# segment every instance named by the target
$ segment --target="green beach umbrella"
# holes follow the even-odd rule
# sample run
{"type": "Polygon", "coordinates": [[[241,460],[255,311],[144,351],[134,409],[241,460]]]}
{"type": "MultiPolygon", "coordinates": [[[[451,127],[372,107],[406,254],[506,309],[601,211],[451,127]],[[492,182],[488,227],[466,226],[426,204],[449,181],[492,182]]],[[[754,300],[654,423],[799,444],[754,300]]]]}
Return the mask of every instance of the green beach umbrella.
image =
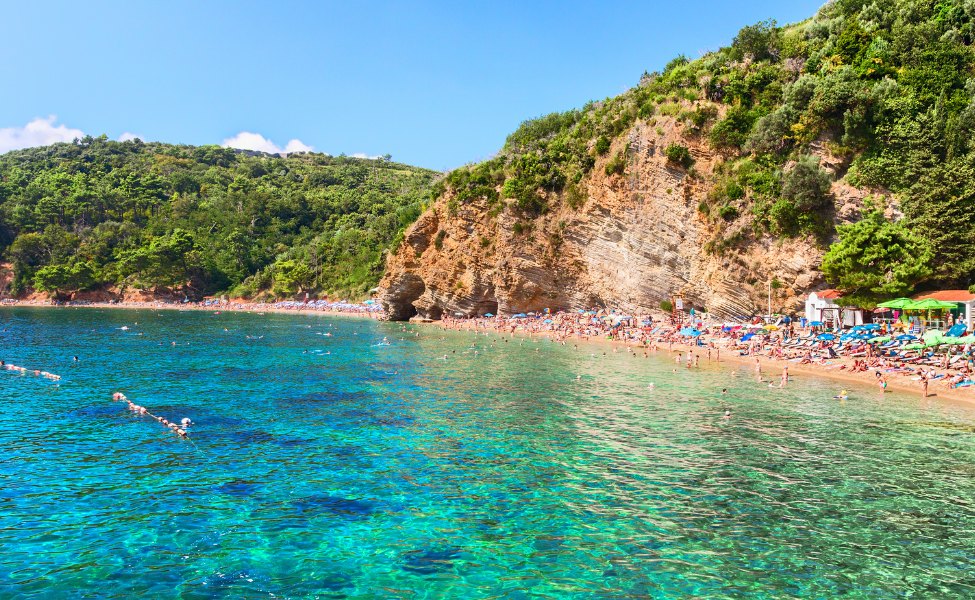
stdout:
{"type": "Polygon", "coordinates": [[[922,349],[926,347],[925,344],[919,343],[914,343],[903,346],[904,351],[905,350],[909,350],[922,349]]]}
{"type": "Polygon", "coordinates": [[[943,332],[939,330],[928,330],[923,334],[922,339],[926,342],[936,342],[940,343],[944,336],[943,332]]]}
{"type": "Polygon", "coordinates": [[[868,340],[871,343],[882,343],[887,342],[891,340],[891,336],[889,335],[883,335],[885,336],[880,336],[874,337],[868,340]]]}
{"type": "Polygon", "coordinates": [[[962,345],[969,342],[964,341],[964,339],[960,337],[954,336],[949,336],[942,339],[942,344],[953,345],[962,345]]]}
{"type": "Polygon", "coordinates": [[[929,310],[950,309],[956,307],[955,303],[940,301],[929,297],[928,299],[922,300],[908,304],[903,307],[906,310],[929,310]]]}
{"type": "Polygon", "coordinates": [[[893,309],[903,309],[907,305],[915,302],[909,298],[897,298],[895,299],[880,303],[877,306],[879,307],[893,309]]]}

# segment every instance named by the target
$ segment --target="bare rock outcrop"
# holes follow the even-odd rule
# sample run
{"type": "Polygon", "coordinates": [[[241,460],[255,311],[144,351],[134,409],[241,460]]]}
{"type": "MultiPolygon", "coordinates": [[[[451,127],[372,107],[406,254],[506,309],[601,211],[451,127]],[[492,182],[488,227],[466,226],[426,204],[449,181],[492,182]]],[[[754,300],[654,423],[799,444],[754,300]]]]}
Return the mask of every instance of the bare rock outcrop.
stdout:
{"type": "Polygon", "coordinates": [[[406,233],[404,242],[388,260],[387,272],[380,285],[380,299],[390,319],[425,318],[436,319],[445,314],[472,315],[491,313],[508,314],[542,309],[567,310],[602,305],[637,313],[659,308],[659,302],[679,293],[692,305],[726,317],[743,316],[767,310],[770,296],[773,310],[793,310],[799,307],[800,295],[823,284],[817,269],[823,251],[810,239],[779,240],[752,235],[746,218],[732,225],[711,222],[700,213],[699,205],[707,197],[709,178],[721,160],[705,141],[683,133],[683,127],[672,118],[660,117],[653,127],[640,122],[615,142],[609,156],[625,150],[628,160],[625,175],[606,175],[602,158],[581,184],[587,200],[575,209],[553,197],[550,212],[528,221],[512,210],[491,210],[485,203],[451,204],[449,197],[440,198],[406,233]],[[674,140],[689,147],[695,161],[692,173],[669,163],[661,150],[674,140]]]}

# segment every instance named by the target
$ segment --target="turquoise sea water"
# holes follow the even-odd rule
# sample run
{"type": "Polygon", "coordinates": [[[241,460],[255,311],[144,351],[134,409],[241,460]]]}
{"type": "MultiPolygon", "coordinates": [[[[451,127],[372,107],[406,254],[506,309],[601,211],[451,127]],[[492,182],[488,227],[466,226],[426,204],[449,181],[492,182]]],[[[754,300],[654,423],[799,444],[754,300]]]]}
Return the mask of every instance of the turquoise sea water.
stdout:
{"type": "Polygon", "coordinates": [[[0,371],[0,597],[47,598],[342,598],[596,598],[973,597],[975,589],[975,409],[852,387],[848,401],[833,400],[840,384],[799,380],[785,390],[770,390],[728,364],[677,371],[666,357],[635,358],[602,345],[561,346],[548,341],[513,340],[321,315],[258,315],[136,311],[11,309],[0,311],[0,359],[61,374],[61,384],[0,371]],[[189,416],[196,423],[187,442],[110,400],[116,390],[170,420],[189,416]]]}

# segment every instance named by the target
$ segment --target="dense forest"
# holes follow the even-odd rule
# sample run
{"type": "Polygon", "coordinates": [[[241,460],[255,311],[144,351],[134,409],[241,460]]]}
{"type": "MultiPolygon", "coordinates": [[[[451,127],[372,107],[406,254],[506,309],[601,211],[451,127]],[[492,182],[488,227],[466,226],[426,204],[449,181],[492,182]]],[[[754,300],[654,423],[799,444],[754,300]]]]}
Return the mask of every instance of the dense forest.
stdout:
{"type": "Polygon", "coordinates": [[[238,297],[283,297],[305,292],[362,298],[382,274],[385,252],[398,242],[405,227],[419,216],[436,173],[383,159],[371,160],[304,153],[284,157],[211,146],[195,147],[133,141],[117,142],[101,137],[6,153],[0,157],[0,250],[13,268],[12,294],[40,291],[60,295],[82,290],[111,289],[119,291],[137,289],[196,298],[222,291],[238,297]]]}
{"type": "MultiPolygon", "coordinates": [[[[771,20],[742,28],[731,45],[693,60],[678,56],[661,72],[645,73],[638,86],[617,97],[587,104],[580,110],[552,114],[523,123],[495,159],[456,170],[437,185],[439,194],[449,190],[450,208],[478,199],[501,210],[514,209],[529,228],[532,217],[564,204],[574,209],[585,201],[585,176],[595,168],[597,157],[606,155],[605,174],[627,175],[629,149],[610,155],[613,141],[638,123],[652,127],[664,116],[685,124],[684,134],[704,140],[725,159],[715,175],[704,182],[712,191],[698,208],[716,232],[705,248],[715,254],[766,238],[808,236],[828,250],[821,267],[828,281],[847,291],[847,301],[867,306],[881,299],[927,287],[975,284],[975,6],[971,0],[832,0],[807,22],[781,27],[771,20]],[[838,225],[831,187],[836,180],[874,193],[854,222],[838,225]],[[827,154],[836,164],[825,170],[822,160],[827,154]]],[[[676,142],[663,150],[669,163],[698,179],[690,149],[676,142]]]]}

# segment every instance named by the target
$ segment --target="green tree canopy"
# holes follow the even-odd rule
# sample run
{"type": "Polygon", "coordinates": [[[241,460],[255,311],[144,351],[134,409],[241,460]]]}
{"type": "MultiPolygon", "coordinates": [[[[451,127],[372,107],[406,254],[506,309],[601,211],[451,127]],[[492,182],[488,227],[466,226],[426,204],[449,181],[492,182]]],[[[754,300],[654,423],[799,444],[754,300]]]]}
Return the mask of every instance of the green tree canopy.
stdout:
{"type": "Polygon", "coordinates": [[[860,222],[838,226],[839,241],[832,245],[823,258],[821,269],[827,280],[843,291],[847,302],[869,308],[884,300],[909,294],[917,284],[932,274],[931,261],[934,255],[929,243],[923,238],[911,232],[903,222],[889,222],[879,210],[867,210],[860,222]]]}
{"type": "MultiPolygon", "coordinates": [[[[381,258],[420,213],[435,173],[382,159],[370,160],[305,153],[285,157],[209,146],[193,147],[139,141],[117,142],[90,136],[78,141],[0,154],[0,251],[14,264],[14,291],[63,291],[93,287],[175,288],[194,296],[222,292],[243,296],[273,295],[270,267],[278,261],[293,261],[310,271],[304,290],[361,297],[379,281],[381,258]],[[90,265],[90,282],[73,271],[81,264],[90,265]]],[[[487,187],[480,181],[471,184],[478,194],[487,187]]]]}

